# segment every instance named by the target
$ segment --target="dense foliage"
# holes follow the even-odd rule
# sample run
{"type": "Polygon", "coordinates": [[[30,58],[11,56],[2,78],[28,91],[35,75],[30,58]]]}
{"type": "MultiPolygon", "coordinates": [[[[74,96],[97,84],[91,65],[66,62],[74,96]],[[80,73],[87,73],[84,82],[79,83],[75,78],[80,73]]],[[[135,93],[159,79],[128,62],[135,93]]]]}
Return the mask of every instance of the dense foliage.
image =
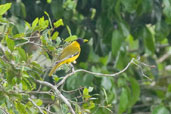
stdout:
{"type": "Polygon", "coordinates": [[[80,57],[74,67],[76,69],[83,69],[94,72],[109,74],[113,74],[122,70],[130,62],[132,58],[140,58],[139,61],[136,61],[123,73],[114,77],[98,76],[89,73],[83,72],[74,73],[72,76],[68,77],[64,83],[58,87],[59,91],[66,97],[71,104],[76,114],[120,114],[124,113],[129,114],[150,114],[169,114],[171,109],[171,80],[171,19],[171,0],[18,0],[14,1],[8,0],[0,0],[0,7],[0,113],[20,114],[35,113],[50,113],[67,114],[71,113],[66,103],[49,87],[35,81],[40,80],[56,85],[68,74],[72,71],[70,65],[64,65],[59,68],[52,78],[48,76],[49,71],[55,62],[62,49],[72,41],[78,38],[89,39],[88,43],[83,45],[80,57]]]}

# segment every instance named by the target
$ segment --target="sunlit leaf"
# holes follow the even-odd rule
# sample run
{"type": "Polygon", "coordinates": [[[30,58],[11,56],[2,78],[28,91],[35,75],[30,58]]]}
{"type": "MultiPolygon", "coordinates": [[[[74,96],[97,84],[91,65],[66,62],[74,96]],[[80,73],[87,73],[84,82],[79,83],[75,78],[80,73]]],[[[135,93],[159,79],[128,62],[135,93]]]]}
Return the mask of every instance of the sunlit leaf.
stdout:
{"type": "Polygon", "coordinates": [[[7,35],[6,38],[7,45],[11,52],[14,50],[14,45],[15,45],[14,41],[9,38],[8,37],[7,35]]]}
{"type": "Polygon", "coordinates": [[[20,47],[19,46],[18,51],[20,55],[20,58],[25,61],[27,60],[27,56],[25,50],[20,47]]]}
{"type": "Polygon", "coordinates": [[[39,21],[39,19],[37,17],[32,23],[32,28],[35,28],[39,21]]]}
{"type": "Polygon", "coordinates": [[[5,3],[7,4],[0,5],[0,15],[2,15],[7,12],[7,10],[11,7],[12,3],[5,3]]]}
{"type": "Polygon", "coordinates": [[[67,42],[70,42],[76,40],[77,38],[77,36],[75,35],[71,36],[70,36],[64,40],[67,42]]]}
{"type": "Polygon", "coordinates": [[[57,20],[57,21],[53,23],[56,29],[57,28],[60,26],[64,26],[63,20],[61,19],[57,20]]]}
{"type": "Polygon", "coordinates": [[[15,103],[16,108],[19,112],[20,113],[28,114],[26,109],[25,105],[18,101],[16,102],[15,103]]]}
{"type": "Polygon", "coordinates": [[[59,34],[60,33],[56,31],[52,36],[52,40],[56,40],[59,34]]]}

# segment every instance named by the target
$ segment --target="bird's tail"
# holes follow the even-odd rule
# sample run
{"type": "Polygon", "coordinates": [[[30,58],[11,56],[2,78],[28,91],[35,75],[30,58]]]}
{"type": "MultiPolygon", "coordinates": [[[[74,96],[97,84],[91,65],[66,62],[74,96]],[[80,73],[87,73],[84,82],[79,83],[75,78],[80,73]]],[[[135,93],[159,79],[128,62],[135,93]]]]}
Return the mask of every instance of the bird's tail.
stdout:
{"type": "Polygon", "coordinates": [[[56,64],[51,70],[49,74],[49,76],[53,76],[52,75],[56,70],[56,69],[64,63],[61,62],[57,62],[56,64]]]}

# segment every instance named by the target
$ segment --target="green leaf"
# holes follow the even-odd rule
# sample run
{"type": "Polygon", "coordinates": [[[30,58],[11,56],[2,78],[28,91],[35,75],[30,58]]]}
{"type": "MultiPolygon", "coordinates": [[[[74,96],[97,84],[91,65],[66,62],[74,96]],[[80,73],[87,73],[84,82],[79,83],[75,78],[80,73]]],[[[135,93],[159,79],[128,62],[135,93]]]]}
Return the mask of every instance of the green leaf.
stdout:
{"type": "Polygon", "coordinates": [[[120,95],[119,109],[119,114],[121,114],[127,109],[128,105],[128,93],[126,89],[124,88],[122,88],[121,97],[120,95]]]}
{"type": "Polygon", "coordinates": [[[90,98],[91,96],[90,97],[89,92],[87,88],[84,88],[83,93],[83,97],[86,99],[90,98]]]}
{"type": "Polygon", "coordinates": [[[156,107],[155,107],[152,112],[152,114],[170,114],[169,110],[165,107],[161,105],[160,105],[156,107]]]}
{"type": "Polygon", "coordinates": [[[35,28],[39,21],[39,19],[37,17],[32,23],[32,28],[35,28]]]}
{"type": "Polygon", "coordinates": [[[76,40],[78,37],[75,35],[71,36],[70,36],[64,40],[67,42],[70,42],[76,40]]]}
{"type": "Polygon", "coordinates": [[[63,20],[61,19],[57,20],[57,21],[53,23],[55,28],[58,28],[60,26],[64,26],[63,20]]]}
{"type": "Polygon", "coordinates": [[[6,37],[6,41],[7,45],[11,52],[14,50],[14,45],[15,45],[14,41],[9,38],[8,37],[7,35],[6,37]]]}
{"type": "Polygon", "coordinates": [[[20,47],[19,46],[18,50],[21,60],[27,61],[25,60],[27,60],[27,56],[25,52],[25,50],[20,47]]]}
{"type": "Polygon", "coordinates": [[[163,2],[165,6],[163,10],[163,12],[166,18],[166,22],[169,24],[171,24],[171,4],[169,0],[163,0],[163,2]]]}
{"type": "Polygon", "coordinates": [[[27,91],[31,90],[30,91],[34,89],[33,85],[34,86],[35,85],[31,83],[28,78],[30,76],[26,74],[21,75],[23,76],[22,81],[21,80],[22,84],[23,90],[29,90],[27,91]],[[27,77],[26,78],[26,76],[27,76],[27,77]]]}
{"type": "Polygon", "coordinates": [[[25,21],[25,26],[29,28],[30,30],[31,27],[29,22],[25,21]]]}
{"type": "Polygon", "coordinates": [[[39,29],[42,30],[46,29],[47,28],[49,24],[48,20],[44,20],[44,17],[41,17],[39,20],[39,29]]]}
{"type": "Polygon", "coordinates": [[[136,7],[137,3],[136,0],[121,0],[121,4],[122,3],[124,7],[123,7],[125,11],[129,12],[130,13],[134,13],[136,10],[137,5],[136,7]]]}
{"type": "Polygon", "coordinates": [[[0,16],[7,12],[7,10],[11,7],[12,3],[5,3],[7,4],[0,5],[0,16]]]}
{"type": "Polygon", "coordinates": [[[52,36],[52,40],[56,40],[59,34],[60,33],[56,31],[52,36]]]}
{"type": "Polygon", "coordinates": [[[20,34],[16,34],[12,37],[15,38],[22,38],[26,35],[23,33],[18,33],[20,34]]]}
{"type": "Polygon", "coordinates": [[[26,106],[20,102],[18,101],[16,101],[15,104],[16,108],[20,114],[28,114],[26,108],[26,106]]]}
{"type": "Polygon", "coordinates": [[[148,29],[147,27],[144,27],[142,31],[142,36],[144,40],[144,42],[146,46],[147,49],[153,54],[155,50],[154,42],[153,37],[151,33],[148,29]]]}
{"type": "Polygon", "coordinates": [[[66,25],[67,30],[69,34],[69,36],[72,36],[71,30],[68,25],[67,27],[66,25]]]}
{"type": "Polygon", "coordinates": [[[156,23],[155,28],[155,37],[157,41],[161,41],[165,39],[169,34],[170,30],[169,25],[167,25],[165,21],[162,20],[162,21],[156,23]]]}
{"type": "Polygon", "coordinates": [[[54,75],[53,78],[55,82],[58,82],[60,78],[58,76],[54,75]]]}
{"type": "Polygon", "coordinates": [[[52,1],[53,0],[46,0],[48,1],[46,2],[50,4],[52,1]]]}
{"type": "Polygon", "coordinates": [[[91,102],[85,103],[83,105],[84,109],[93,109],[95,107],[95,103],[93,101],[89,101],[91,102]]]}
{"type": "Polygon", "coordinates": [[[34,102],[39,106],[41,106],[43,104],[42,100],[38,99],[34,99],[34,102]]]}
{"type": "Polygon", "coordinates": [[[132,92],[130,93],[132,93],[131,97],[129,101],[130,101],[129,104],[130,109],[139,99],[140,93],[140,88],[139,84],[135,78],[130,77],[129,79],[131,84],[132,92]]]}
{"type": "Polygon", "coordinates": [[[122,44],[124,38],[122,34],[119,30],[115,30],[112,35],[112,45],[111,43],[112,47],[112,55],[115,56],[117,55],[120,50],[120,48],[122,44]]]}

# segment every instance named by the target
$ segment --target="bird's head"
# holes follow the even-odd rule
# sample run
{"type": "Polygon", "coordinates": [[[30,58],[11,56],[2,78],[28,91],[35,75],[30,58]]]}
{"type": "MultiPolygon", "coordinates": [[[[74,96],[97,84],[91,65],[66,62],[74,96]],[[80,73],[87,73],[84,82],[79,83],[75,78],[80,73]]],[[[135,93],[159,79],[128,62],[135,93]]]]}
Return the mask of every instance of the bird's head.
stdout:
{"type": "Polygon", "coordinates": [[[79,38],[76,40],[80,45],[86,42],[88,42],[88,40],[87,39],[83,39],[79,38]]]}

